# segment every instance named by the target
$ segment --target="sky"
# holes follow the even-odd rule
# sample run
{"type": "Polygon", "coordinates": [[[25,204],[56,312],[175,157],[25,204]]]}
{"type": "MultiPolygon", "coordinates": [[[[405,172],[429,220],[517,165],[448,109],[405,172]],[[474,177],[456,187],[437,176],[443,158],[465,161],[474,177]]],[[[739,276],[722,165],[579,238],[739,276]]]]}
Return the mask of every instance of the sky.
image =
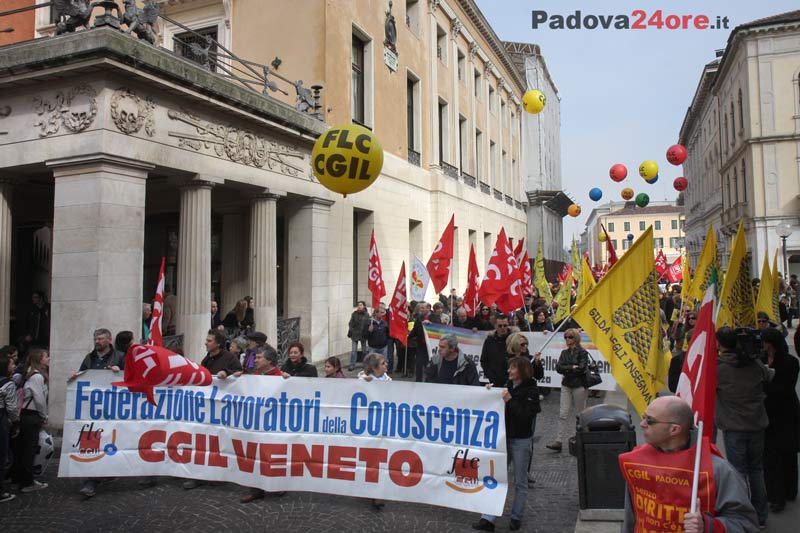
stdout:
{"type": "Polygon", "coordinates": [[[762,2],[735,0],[670,1],[590,0],[475,0],[500,39],[538,44],[560,95],[562,183],[563,190],[581,206],[582,212],[578,218],[564,217],[564,242],[566,246],[583,231],[587,217],[593,208],[610,200],[619,201],[621,188],[632,187],[636,193],[646,192],[652,201],[677,198],[671,182],[682,173],[682,167],[669,164],[665,157],[667,148],[678,141],[681,124],[696,90],[704,64],[715,59],[715,50],[725,48],[730,33],[736,26],[761,18],[798,9],[797,0],[770,0],[762,2]],[[581,15],[627,15],[632,26],[638,15],[632,16],[635,10],[645,11],[647,21],[659,8],[664,20],[669,15],[705,15],[715,24],[717,16],[729,18],[728,29],[658,29],[651,27],[643,30],[585,29],[550,29],[554,14],[566,18],[580,9],[581,15]],[[654,159],[659,165],[659,180],[652,186],[637,175],[640,162],[654,159]],[[614,163],[623,163],[628,169],[628,177],[621,183],[612,182],[607,172],[614,163]],[[549,18],[536,29],[532,28],[532,10],[546,11],[549,18]],[[598,203],[589,199],[589,189],[600,187],[604,195],[598,203]]]}

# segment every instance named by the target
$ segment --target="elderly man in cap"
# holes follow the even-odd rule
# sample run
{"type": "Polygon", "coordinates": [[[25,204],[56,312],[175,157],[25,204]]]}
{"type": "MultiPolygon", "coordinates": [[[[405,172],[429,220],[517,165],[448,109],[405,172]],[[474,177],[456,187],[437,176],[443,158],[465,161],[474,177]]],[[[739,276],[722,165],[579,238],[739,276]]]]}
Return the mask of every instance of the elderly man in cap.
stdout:
{"type": "Polygon", "coordinates": [[[245,336],[248,342],[243,363],[243,369],[244,373],[249,374],[255,373],[255,360],[257,351],[262,351],[267,342],[267,337],[264,333],[257,331],[246,334],[245,336]]]}

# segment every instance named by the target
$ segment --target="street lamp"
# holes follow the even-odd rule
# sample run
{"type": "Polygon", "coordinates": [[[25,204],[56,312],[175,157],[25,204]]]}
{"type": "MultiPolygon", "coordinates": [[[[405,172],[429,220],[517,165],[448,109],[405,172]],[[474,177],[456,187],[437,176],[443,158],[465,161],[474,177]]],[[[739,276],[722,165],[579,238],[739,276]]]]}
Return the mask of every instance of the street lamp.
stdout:
{"type": "Polygon", "coordinates": [[[777,234],[782,240],[782,251],[784,272],[785,280],[789,278],[788,268],[788,264],[786,252],[786,239],[793,233],[791,224],[785,222],[777,225],[775,229],[777,234]]]}

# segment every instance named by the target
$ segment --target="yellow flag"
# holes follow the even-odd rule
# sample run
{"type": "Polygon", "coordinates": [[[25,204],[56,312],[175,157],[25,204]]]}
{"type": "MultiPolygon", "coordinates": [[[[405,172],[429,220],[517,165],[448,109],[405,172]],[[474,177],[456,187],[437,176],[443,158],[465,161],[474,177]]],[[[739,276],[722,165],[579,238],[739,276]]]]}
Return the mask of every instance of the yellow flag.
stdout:
{"type": "Polygon", "coordinates": [[[720,296],[720,302],[717,320],[717,328],[727,326],[735,328],[756,326],[754,301],[749,267],[746,255],[746,243],[743,226],[740,222],[734,241],[734,245],[732,249],[720,296]]]}
{"type": "Polygon", "coordinates": [[[780,297],[780,281],[777,266],[778,250],[776,248],[773,260],[772,271],[771,275],[773,288],[773,298],[772,302],[773,308],[773,314],[776,319],[776,322],[780,321],[779,301],[780,297]]]}
{"type": "Polygon", "coordinates": [[[574,235],[573,236],[572,241],[571,256],[573,271],[575,273],[576,277],[580,271],[582,267],[574,235]]]}
{"type": "Polygon", "coordinates": [[[557,302],[558,306],[554,314],[553,322],[557,323],[569,316],[571,297],[571,291],[573,283],[573,273],[571,272],[564,281],[558,291],[555,297],[555,301],[557,302]]]}
{"type": "Polygon", "coordinates": [[[581,271],[577,292],[576,304],[583,300],[586,295],[596,286],[596,282],[586,259],[584,258],[582,262],[581,271]]]}
{"type": "Polygon", "coordinates": [[[682,298],[686,304],[693,306],[698,302],[702,301],[711,279],[711,271],[716,268],[719,273],[721,271],[717,257],[716,240],[712,224],[708,229],[707,234],[703,248],[697,264],[689,293],[682,298]]]}
{"type": "Polygon", "coordinates": [[[553,296],[548,282],[545,276],[544,265],[543,246],[541,238],[538,246],[537,253],[534,265],[534,284],[538,291],[541,298],[545,299],[546,305],[550,305],[553,299],[553,296]]]}
{"type": "Polygon", "coordinates": [[[651,226],[645,232],[573,310],[572,316],[584,329],[602,354],[610,364],[612,374],[639,414],[643,413],[665,382],[669,364],[669,354],[662,349],[660,313],[658,300],[659,292],[653,256],[653,231],[651,226]]]}
{"type": "Polygon", "coordinates": [[[773,289],[772,275],[768,259],[767,252],[765,251],[758,295],[756,302],[756,312],[765,312],[773,321],[778,322],[776,316],[774,316],[773,301],[774,290],[773,289]]]}

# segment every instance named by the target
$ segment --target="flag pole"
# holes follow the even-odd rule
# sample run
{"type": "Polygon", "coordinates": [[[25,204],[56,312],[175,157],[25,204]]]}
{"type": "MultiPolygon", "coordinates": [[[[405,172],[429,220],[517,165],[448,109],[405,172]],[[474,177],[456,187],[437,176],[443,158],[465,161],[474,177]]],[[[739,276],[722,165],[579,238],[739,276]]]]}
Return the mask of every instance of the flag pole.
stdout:
{"type": "Polygon", "coordinates": [[[572,315],[571,314],[564,318],[560,324],[551,334],[544,343],[539,349],[540,352],[546,348],[556,335],[564,326],[571,319],[572,315]]]}
{"type": "Polygon", "coordinates": [[[698,424],[697,433],[696,452],[695,456],[691,498],[690,507],[690,512],[694,513],[697,512],[697,499],[699,480],[701,452],[703,433],[703,422],[701,419],[698,424]]]}

